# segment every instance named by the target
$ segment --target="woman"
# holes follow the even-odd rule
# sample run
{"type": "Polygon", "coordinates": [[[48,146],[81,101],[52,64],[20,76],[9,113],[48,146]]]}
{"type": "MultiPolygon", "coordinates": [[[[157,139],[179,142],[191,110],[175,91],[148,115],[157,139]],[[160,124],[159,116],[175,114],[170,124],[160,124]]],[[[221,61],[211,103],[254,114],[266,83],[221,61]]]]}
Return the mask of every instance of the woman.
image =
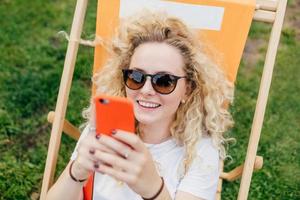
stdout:
{"type": "Polygon", "coordinates": [[[219,160],[225,157],[223,133],[232,125],[231,116],[223,102],[232,102],[233,88],[219,68],[208,59],[201,49],[198,38],[187,27],[183,22],[164,13],[157,13],[145,12],[128,19],[122,23],[117,35],[110,46],[111,58],[101,72],[95,75],[93,79],[97,94],[103,93],[110,95],[127,97],[133,102],[137,134],[129,134],[121,130],[115,130],[112,137],[102,135],[96,138],[93,105],[84,112],[88,119],[89,124],[85,128],[73,154],[70,162],[58,180],[48,193],[47,199],[82,199],[83,195],[82,189],[90,173],[95,171],[94,189],[93,194],[95,199],[165,199],[187,200],[214,199],[216,192],[219,173],[219,160]]]}

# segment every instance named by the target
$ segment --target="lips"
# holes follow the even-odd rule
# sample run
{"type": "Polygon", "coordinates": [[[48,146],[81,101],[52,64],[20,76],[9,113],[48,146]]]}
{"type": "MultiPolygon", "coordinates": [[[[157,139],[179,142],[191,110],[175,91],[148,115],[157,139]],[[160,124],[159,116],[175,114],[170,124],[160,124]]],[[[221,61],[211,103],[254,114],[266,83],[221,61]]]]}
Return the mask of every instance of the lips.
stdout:
{"type": "Polygon", "coordinates": [[[137,102],[141,107],[146,108],[151,108],[152,109],[160,107],[161,105],[157,103],[146,101],[141,100],[137,100],[137,102]]]}

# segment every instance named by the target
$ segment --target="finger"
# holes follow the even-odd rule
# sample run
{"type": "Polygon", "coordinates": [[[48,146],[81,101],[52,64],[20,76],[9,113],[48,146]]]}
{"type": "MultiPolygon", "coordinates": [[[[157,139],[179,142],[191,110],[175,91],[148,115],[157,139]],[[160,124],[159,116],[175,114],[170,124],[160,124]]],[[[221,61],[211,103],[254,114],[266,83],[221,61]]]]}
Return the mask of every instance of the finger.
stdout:
{"type": "Polygon", "coordinates": [[[90,134],[95,134],[96,132],[96,121],[95,106],[93,101],[92,100],[90,107],[90,114],[89,123],[87,127],[88,127],[89,133],[90,134]]]}
{"type": "Polygon", "coordinates": [[[100,165],[98,169],[95,171],[106,174],[118,180],[126,183],[131,184],[135,181],[135,176],[129,173],[123,171],[119,169],[116,169],[112,167],[105,165],[100,165]]]}
{"type": "Polygon", "coordinates": [[[130,161],[128,161],[125,159],[117,155],[110,154],[108,153],[96,151],[95,155],[100,161],[101,162],[105,163],[109,166],[111,166],[116,169],[121,169],[125,171],[125,172],[134,173],[138,170],[135,164],[130,161]]]}
{"type": "Polygon", "coordinates": [[[89,161],[95,162],[99,162],[99,158],[98,160],[94,155],[96,151],[95,150],[84,147],[82,147],[78,152],[78,156],[81,160],[83,164],[84,163],[86,159],[87,163],[89,161]]]}
{"type": "Polygon", "coordinates": [[[80,149],[81,146],[86,148],[90,150],[97,150],[104,151],[110,153],[115,153],[113,149],[111,149],[104,145],[98,142],[99,138],[97,139],[95,135],[95,133],[93,134],[91,134],[86,137],[88,138],[85,138],[79,146],[80,149]]]}
{"type": "Polygon", "coordinates": [[[78,156],[81,156],[79,157],[84,158],[93,161],[94,163],[98,163],[103,164],[103,163],[99,157],[99,154],[101,154],[101,152],[106,153],[108,153],[112,155],[117,155],[117,153],[112,150],[105,150],[109,148],[104,147],[106,146],[101,145],[97,144],[99,145],[93,145],[97,147],[94,147],[93,149],[92,145],[82,146],[82,147],[78,149],[78,156]]]}
{"type": "Polygon", "coordinates": [[[132,159],[133,157],[134,159],[136,153],[132,148],[122,142],[119,141],[112,137],[106,136],[107,135],[102,135],[100,139],[99,138],[99,143],[106,146],[108,148],[113,150],[118,154],[122,156],[127,159],[127,157],[128,159],[130,154],[132,159]]]}
{"type": "Polygon", "coordinates": [[[96,161],[94,161],[86,157],[80,156],[75,160],[75,161],[79,167],[78,171],[79,170],[83,169],[82,168],[90,172],[91,171],[93,171],[98,168],[95,168],[95,167],[97,164],[99,168],[99,163],[96,161]]]}
{"type": "Polygon", "coordinates": [[[119,140],[120,141],[125,143],[129,145],[134,149],[139,152],[144,152],[145,150],[145,146],[141,140],[137,135],[130,132],[125,131],[121,130],[115,130],[115,134],[114,132],[113,137],[119,140]]]}
{"type": "Polygon", "coordinates": [[[95,128],[96,126],[96,114],[94,101],[91,102],[90,118],[90,126],[95,128]]]}
{"type": "Polygon", "coordinates": [[[76,160],[82,168],[83,168],[89,171],[94,171],[98,169],[100,165],[105,165],[108,164],[104,162],[99,159],[99,155],[98,157],[97,155],[99,151],[91,152],[93,151],[89,150],[82,148],[80,153],[77,159],[76,160]]]}
{"type": "Polygon", "coordinates": [[[105,145],[100,142],[99,141],[99,137],[98,139],[94,139],[93,142],[93,147],[97,150],[113,154],[117,154],[116,153],[113,149],[108,147],[108,146],[105,145]]]}

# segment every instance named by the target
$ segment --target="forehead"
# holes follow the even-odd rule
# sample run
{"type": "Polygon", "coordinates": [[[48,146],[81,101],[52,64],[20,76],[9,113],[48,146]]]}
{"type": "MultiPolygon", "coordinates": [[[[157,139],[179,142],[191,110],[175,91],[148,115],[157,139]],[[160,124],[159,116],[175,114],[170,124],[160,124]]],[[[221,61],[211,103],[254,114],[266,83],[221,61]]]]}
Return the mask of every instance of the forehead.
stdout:
{"type": "Polygon", "coordinates": [[[184,71],[183,66],[184,68],[184,60],[181,54],[180,50],[175,47],[165,43],[152,42],[148,42],[140,45],[136,48],[131,60],[129,68],[134,69],[132,68],[140,69],[148,73],[167,72],[178,75],[183,75],[184,71]]]}

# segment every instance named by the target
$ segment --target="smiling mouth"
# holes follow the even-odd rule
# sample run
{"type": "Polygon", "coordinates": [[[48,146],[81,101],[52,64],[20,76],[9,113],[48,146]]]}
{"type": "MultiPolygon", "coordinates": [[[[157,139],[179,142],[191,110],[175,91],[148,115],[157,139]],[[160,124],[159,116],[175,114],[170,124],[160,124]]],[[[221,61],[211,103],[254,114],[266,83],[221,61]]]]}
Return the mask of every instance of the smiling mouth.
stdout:
{"type": "Polygon", "coordinates": [[[137,102],[141,107],[148,108],[157,108],[161,106],[160,104],[147,102],[145,101],[137,100],[137,102]]]}

